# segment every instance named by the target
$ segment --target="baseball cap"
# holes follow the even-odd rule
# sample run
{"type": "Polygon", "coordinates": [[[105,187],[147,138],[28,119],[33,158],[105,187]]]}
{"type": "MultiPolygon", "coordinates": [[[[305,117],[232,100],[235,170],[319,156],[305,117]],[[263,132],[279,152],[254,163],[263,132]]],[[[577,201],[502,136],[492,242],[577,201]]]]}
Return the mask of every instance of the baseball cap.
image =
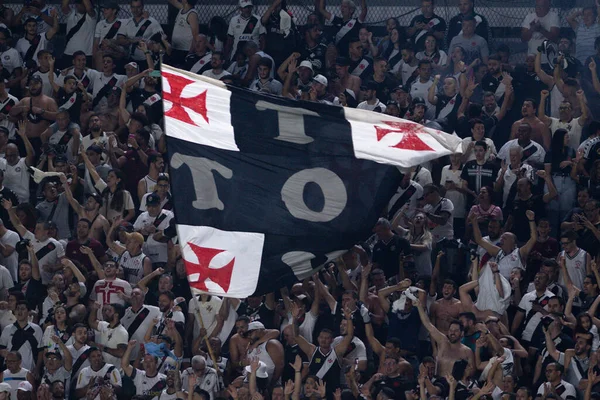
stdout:
{"type": "Polygon", "coordinates": [[[240,8],[251,7],[253,6],[253,4],[251,0],[240,0],[239,2],[239,6],[240,8]]]}
{"type": "Polygon", "coordinates": [[[103,203],[103,198],[97,193],[91,193],[86,196],[88,197],[92,197],[101,207],[103,203]]]}
{"type": "Polygon", "coordinates": [[[102,147],[99,146],[95,144],[91,145],[86,149],[92,151],[98,154],[101,154],[103,150],[102,147]]]}
{"type": "Polygon", "coordinates": [[[35,81],[40,82],[38,83],[43,83],[43,82],[42,78],[38,75],[33,75],[30,79],[30,83],[34,82],[35,81]]]}
{"type": "Polygon", "coordinates": [[[127,234],[127,240],[130,241],[130,240],[136,242],[141,245],[143,245],[145,240],[142,234],[138,232],[132,232],[127,234]]]}
{"type": "Polygon", "coordinates": [[[155,193],[151,193],[147,196],[146,201],[146,206],[149,206],[160,205],[160,197],[155,193]]]}
{"type": "Polygon", "coordinates": [[[359,88],[362,90],[377,90],[377,86],[376,82],[372,81],[368,81],[359,88]]]}
{"type": "Polygon", "coordinates": [[[261,322],[257,321],[252,321],[248,326],[248,331],[256,330],[261,329],[265,329],[265,327],[261,322]]]}
{"type": "Polygon", "coordinates": [[[100,7],[103,8],[110,9],[114,9],[118,11],[121,9],[116,1],[107,1],[100,7]]]}
{"type": "Polygon", "coordinates": [[[117,227],[117,230],[123,230],[127,232],[133,232],[133,226],[130,222],[124,221],[117,227]]]}
{"type": "Polygon", "coordinates": [[[32,384],[27,381],[23,381],[18,384],[18,390],[28,392],[32,392],[33,390],[32,384]]]}
{"type": "Polygon", "coordinates": [[[58,358],[60,360],[62,360],[62,356],[59,352],[49,351],[47,353],[46,351],[45,357],[48,358],[52,356],[54,356],[58,358]]]}
{"type": "Polygon", "coordinates": [[[10,393],[12,389],[10,385],[8,383],[2,382],[0,384],[0,393],[2,392],[6,392],[10,393]]]}
{"type": "Polygon", "coordinates": [[[314,77],[313,76],[313,81],[317,82],[318,83],[322,84],[326,86],[328,85],[328,81],[327,78],[320,74],[319,74],[314,77]]]}
{"type": "Polygon", "coordinates": [[[125,68],[129,67],[133,68],[137,70],[138,68],[138,64],[135,62],[131,62],[127,64],[126,63],[125,68]]]}
{"type": "Polygon", "coordinates": [[[397,86],[394,90],[395,91],[402,91],[406,93],[409,93],[409,91],[407,87],[403,85],[401,85],[397,86]]]}
{"type": "Polygon", "coordinates": [[[301,62],[298,68],[303,67],[310,69],[313,73],[314,72],[313,67],[311,62],[307,60],[305,60],[301,62]]]}
{"type": "Polygon", "coordinates": [[[342,66],[349,66],[350,64],[349,60],[345,57],[337,57],[335,61],[335,65],[342,66]]]}

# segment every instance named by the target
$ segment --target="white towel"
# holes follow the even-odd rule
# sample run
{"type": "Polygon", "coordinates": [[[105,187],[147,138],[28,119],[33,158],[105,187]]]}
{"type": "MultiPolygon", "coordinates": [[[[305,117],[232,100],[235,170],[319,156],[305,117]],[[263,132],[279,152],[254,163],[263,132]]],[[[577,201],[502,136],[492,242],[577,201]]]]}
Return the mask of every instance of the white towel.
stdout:
{"type": "Polygon", "coordinates": [[[488,263],[486,263],[481,272],[479,279],[479,295],[475,305],[480,311],[490,310],[502,315],[503,315],[510,304],[510,297],[512,292],[510,282],[500,274],[499,276],[501,280],[503,289],[504,296],[501,298],[494,282],[494,275],[488,263]]]}

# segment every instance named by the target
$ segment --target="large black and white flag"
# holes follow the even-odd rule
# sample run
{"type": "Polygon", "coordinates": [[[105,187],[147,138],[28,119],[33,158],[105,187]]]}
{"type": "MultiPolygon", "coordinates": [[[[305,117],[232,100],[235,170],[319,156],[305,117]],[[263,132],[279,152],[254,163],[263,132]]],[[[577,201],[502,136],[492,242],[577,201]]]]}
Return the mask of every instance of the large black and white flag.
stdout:
{"type": "Polygon", "coordinates": [[[179,237],[191,287],[197,290],[230,297],[245,297],[253,293],[266,293],[310,276],[318,267],[335,258],[369,235],[373,226],[397,188],[401,176],[396,166],[411,166],[457,151],[462,143],[459,138],[407,121],[371,112],[275,97],[226,86],[220,82],[163,65],[162,74],[166,132],[170,163],[174,203],[179,237]]]}

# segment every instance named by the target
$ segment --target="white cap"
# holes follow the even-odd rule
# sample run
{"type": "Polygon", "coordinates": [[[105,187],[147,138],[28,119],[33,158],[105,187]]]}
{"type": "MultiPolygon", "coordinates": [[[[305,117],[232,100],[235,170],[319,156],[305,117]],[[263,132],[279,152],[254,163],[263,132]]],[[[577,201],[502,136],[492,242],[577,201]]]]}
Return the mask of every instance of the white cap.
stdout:
{"type": "MultiPolygon", "coordinates": [[[[259,361],[259,366],[256,373],[256,377],[259,378],[268,378],[268,374],[267,372],[266,365],[263,361],[259,361]]],[[[249,365],[245,367],[246,372],[249,374],[251,373],[251,366],[249,365]]]]}
{"type": "Polygon", "coordinates": [[[252,0],[239,0],[239,6],[240,8],[251,7],[253,6],[252,0]]]}
{"type": "Polygon", "coordinates": [[[126,63],[125,67],[131,67],[137,69],[138,69],[138,64],[135,62],[131,62],[127,64],[126,63]]]}
{"type": "Polygon", "coordinates": [[[18,386],[18,390],[24,391],[27,392],[32,392],[33,390],[32,384],[27,381],[21,381],[18,386]]]}
{"type": "Polygon", "coordinates": [[[311,62],[307,60],[305,60],[301,62],[298,68],[303,67],[305,67],[311,70],[311,72],[314,72],[313,67],[311,62]]]}
{"type": "Polygon", "coordinates": [[[261,322],[257,321],[252,321],[248,326],[248,331],[256,330],[261,329],[265,329],[265,327],[261,322]]]}
{"type": "Polygon", "coordinates": [[[320,74],[317,74],[313,79],[313,81],[315,81],[318,83],[322,84],[326,86],[328,85],[328,81],[327,78],[320,74]]]}

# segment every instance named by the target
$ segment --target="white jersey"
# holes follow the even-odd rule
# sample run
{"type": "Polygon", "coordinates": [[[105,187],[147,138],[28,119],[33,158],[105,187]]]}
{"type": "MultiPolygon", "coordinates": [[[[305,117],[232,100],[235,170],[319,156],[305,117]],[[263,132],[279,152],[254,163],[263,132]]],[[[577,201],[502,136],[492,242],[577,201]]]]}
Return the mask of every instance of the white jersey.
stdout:
{"type": "Polygon", "coordinates": [[[7,383],[11,386],[10,397],[12,399],[17,399],[17,393],[18,387],[21,382],[27,381],[27,375],[30,371],[25,368],[21,368],[17,373],[13,373],[7,368],[2,372],[3,378],[3,382],[7,383]]]}
{"type": "MultiPolygon", "coordinates": [[[[528,145],[522,148],[523,152],[523,156],[522,161],[525,163],[544,163],[545,156],[546,152],[542,146],[536,142],[531,141],[528,145]]],[[[498,158],[499,158],[507,163],[510,163],[510,149],[513,147],[520,147],[517,139],[513,139],[504,144],[498,153],[498,158]]]]}
{"type": "Polygon", "coordinates": [[[67,41],[65,45],[64,54],[68,55],[72,55],[77,51],[83,51],[88,56],[92,56],[94,34],[96,25],[96,16],[92,17],[88,13],[80,14],[73,8],[70,13],[66,16],[66,30],[67,36],[71,36],[70,40],[67,41]]]}
{"type": "Polygon", "coordinates": [[[268,343],[269,342],[265,342],[258,346],[248,353],[248,358],[251,359],[254,357],[258,357],[258,359],[266,364],[266,368],[268,377],[272,377],[275,367],[275,365],[272,359],[268,353],[266,348],[268,343]]]}
{"type": "Polygon", "coordinates": [[[110,22],[104,19],[96,24],[94,35],[94,39],[98,41],[98,45],[105,39],[117,39],[117,34],[121,27],[124,23],[124,21],[120,19],[115,19],[114,21],[110,22]]]}
{"type": "MultiPolygon", "coordinates": [[[[162,314],[157,306],[144,305],[136,312],[134,312],[131,307],[127,308],[123,317],[120,322],[128,331],[130,340],[136,340],[140,343],[144,342],[145,335],[148,329],[153,323],[154,318],[160,318],[162,314]]],[[[139,346],[136,346],[131,353],[131,360],[135,360],[139,351],[139,346]]]]}
{"type": "Polygon", "coordinates": [[[191,48],[193,40],[191,25],[189,24],[188,19],[191,14],[198,14],[194,8],[184,12],[183,7],[179,12],[176,17],[175,22],[173,29],[172,40],[172,46],[174,50],[188,51],[192,50],[191,48]]]}
{"type": "MultiPolygon", "coordinates": [[[[134,230],[139,231],[146,227],[155,226],[156,230],[158,231],[166,229],[174,215],[172,211],[166,210],[161,210],[159,215],[156,217],[151,217],[147,211],[142,213],[136,220],[134,224],[134,230]]],[[[166,263],[168,254],[168,243],[162,243],[155,240],[151,234],[145,242],[142,249],[143,253],[147,255],[153,263],[166,263]]]]}
{"type": "MultiPolygon", "coordinates": [[[[164,34],[161,26],[156,19],[151,17],[147,19],[142,18],[139,22],[136,22],[134,18],[129,19],[125,21],[118,33],[118,35],[122,35],[128,38],[141,38],[145,40],[149,40],[154,35],[158,33],[162,35],[164,34]]],[[[130,50],[133,60],[140,61],[145,61],[145,54],[136,46],[132,45],[130,50]]]]}
{"type": "Polygon", "coordinates": [[[2,332],[0,339],[0,348],[10,351],[15,351],[20,353],[22,357],[21,367],[31,370],[34,369],[37,361],[34,357],[34,352],[42,351],[44,347],[42,341],[43,333],[40,327],[36,324],[32,323],[28,323],[22,330],[17,327],[17,321],[15,323],[6,327],[2,332]],[[29,339],[23,339],[23,333],[25,331],[29,339]],[[22,334],[15,336],[17,332],[22,334]]]}
{"type": "MultiPolygon", "coordinates": [[[[0,112],[8,117],[1,120],[0,122],[0,126],[8,129],[9,133],[9,139],[16,139],[16,128],[14,122],[12,122],[8,116],[10,109],[14,106],[20,102],[16,97],[11,95],[7,93],[7,97],[4,101],[0,100],[0,112]]],[[[6,186],[6,176],[4,183],[6,186]]],[[[22,201],[21,199],[18,200],[22,201]]]]}
{"type": "Polygon", "coordinates": [[[13,48],[9,48],[0,54],[2,66],[8,71],[8,73],[12,75],[13,71],[17,68],[21,68],[23,66],[23,62],[21,56],[17,50],[13,48]]]}
{"type": "MultiPolygon", "coordinates": [[[[128,298],[131,294],[132,289],[130,283],[119,278],[116,278],[112,280],[101,279],[96,282],[90,294],[90,299],[95,301],[102,305],[115,303],[125,305],[125,301],[117,294],[122,293],[128,298]]],[[[100,315],[102,313],[98,310],[100,315]]]]}
{"type": "Polygon", "coordinates": [[[52,11],[56,9],[53,5],[47,5],[40,10],[40,14],[38,15],[31,13],[25,11],[22,15],[21,22],[23,25],[28,18],[32,18],[36,20],[37,24],[37,34],[44,33],[50,30],[51,26],[42,19],[42,14],[46,16],[51,17],[52,11]]]}
{"type": "Polygon", "coordinates": [[[126,280],[130,283],[136,285],[142,278],[144,273],[143,268],[144,261],[147,256],[143,252],[137,255],[133,256],[128,252],[130,251],[125,251],[121,256],[119,260],[119,266],[123,269],[126,280]]]}
{"type": "Polygon", "coordinates": [[[535,290],[524,294],[517,308],[525,314],[524,327],[522,334],[522,339],[526,341],[531,341],[533,334],[537,328],[543,316],[542,313],[533,311],[532,308],[534,302],[538,302],[542,306],[544,310],[548,311],[548,302],[550,298],[555,297],[553,293],[548,290],[540,297],[538,298],[535,290]]]}
{"type": "Polygon", "coordinates": [[[42,89],[42,94],[47,95],[45,96],[53,97],[53,88],[50,82],[49,78],[49,74],[52,73],[54,76],[55,83],[58,78],[58,74],[57,74],[53,71],[48,71],[44,73],[43,73],[38,70],[34,74],[33,72],[33,76],[37,76],[41,78],[43,84],[42,89]]]}
{"type": "MultiPolygon", "coordinates": [[[[86,387],[89,383],[91,379],[98,377],[104,378],[104,379],[109,381],[113,386],[122,387],[122,381],[121,376],[118,369],[114,365],[106,363],[100,370],[94,371],[90,366],[82,369],[79,374],[77,380],[76,389],[80,389],[86,387]]],[[[100,395],[97,395],[93,400],[100,400],[100,395]]]]}
{"type": "MultiPolygon", "coordinates": [[[[0,254],[0,264],[6,266],[10,273],[12,277],[13,281],[18,282],[18,255],[17,251],[13,251],[11,254],[6,257],[0,254]]],[[[0,237],[0,242],[3,246],[15,248],[17,244],[20,240],[19,234],[11,230],[7,230],[5,234],[0,237]]]]}
{"type": "Polygon", "coordinates": [[[127,76],[114,73],[112,75],[108,76],[101,72],[89,69],[86,74],[90,77],[92,88],[92,95],[95,99],[99,94],[104,96],[99,101],[95,100],[97,104],[94,110],[100,110],[107,107],[107,98],[111,91],[104,90],[105,85],[107,88],[122,87],[127,80],[127,76]],[[99,92],[103,91],[103,93],[99,92]]]}
{"type": "MultiPolygon", "coordinates": [[[[188,303],[188,314],[192,314],[197,321],[198,319],[198,309],[208,335],[212,333],[217,324],[216,316],[220,309],[223,301],[217,296],[211,296],[204,302],[198,297],[197,301],[193,297],[188,303]]],[[[195,322],[193,336],[198,337],[200,328],[198,323],[195,322]]]]}
{"type": "Polygon", "coordinates": [[[50,272],[46,272],[45,265],[54,266],[58,264],[61,258],[65,257],[65,252],[61,243],[57,240],[53,238],[48,238],[44,241],[40,241],[36,239],[33,233],[27,231],[23,237],[24,239],[28,239],[32,244],[38,258],[38,262],[40,269],[41,276],[43,285],[46,285],[50,282],[54,274],[50,272]]]}
{"type": "Polygon", "coordinates": [[[259,45],[259,35],[266,34],[266,30],[261,22],[261,18],[253,13],[247,20],[240,15],[234,16],[229,23],[228,31],[228,35],[233,38],[233,50],[231,53],[231,60],[234,57],[240,42],[245,42],[252,41],[259,45]]]}
{"type": "Polygon", "coordinates": [[[136,395],[141,396],[149,400],[157,400],[165,387],[166,387],[166,375],[159,373],[152,377],[147,376],[145,371],[134,368],[131,377],[136,389],[136,395]]]}
{"type": "MultiPolygon", "coordinates": [[[[583,282],[587,273],[587,257],[588,253],[580,247],[577,252],[572,257],[564,251],[560,252],[560,256],[564,256],[566,268],[570,278],[574,286],[582,289],[584,286],[583,282]]],[[[561,270],[558,283],[566,287],[565,277],[561,270]]],[[[579,307],[583,305],[579,296],[576,296],[573,305],[579,307]]]]}
{"type": "Polygon", "coordinates": [[[410,86],[410,94],[413,99],[416,97],[422,97],[425,101],[427,108],[425,115],[427,119],[434,119],[435,115],[436,107],[428,101],[428,95],[429,89],[433,84],[432,80],[423,83],[420,79],[416,79],[410,86]]]}
{"type": "Polygon", "coordinates": [[[72,357],[73,362],[73,366],[77,366],[79,370],[72,370],[72,377],[77,379],[79,372],[86,368],[90,365],[89,357],[89,353],[85,353],[91,348],[87,345],[83,345],[78,351],[73,345],[67,345],[67,349],[68,349],[72,357]],[[81,358],[81,361],[77,361],[81,358]]]}
{"type": "Polygon", "coordinates": [[[576,151],[579,148],[581,140],[583,128],[579,122],[579,118],[574,118],[567,122],[562,122],[557,118],[550,117],[551,120],[550,129],[552,136],[553,136],[557,129],[563,129],[567,130],[569,137],[568,146],[576,151]]]}
{"type": "MultiPolygon", "coordinates": [[[[112,329],[107,321],[98,321],[98,329],[96,332],[96,342],[110,348],[116,348],[122,344],[128,343],[129,339],[128,333],[124,326],[121,323],[113,328],[112,329]]],[[[105,363],[106,362],[110,364],[121,366],[121,358],[112,355],[105,351],[102,352],[105,363]]]]}
{"type": "Polygon", "coordinates": [[[35,49],[31,55],[30,59],[34,61],[37,65],[38,60],[37,56],[40,50],[47,50],[49,47],[49,43],[46,33],[41,33],[36,35],[32,41],[30,41],[24,37],[20,38],[16,43],[15,48],[19,53],[22,59],[27,62],[26,55],[30,50],[31,46],[36,45],[35,49]]]}
{"type": "Polygon", "coordinates": [[[496,261],[498,265],[498,270],[502,276],[509,280],[510,280],[510,273],[514,268],[518,268],[522,270],[526,270],[521,259],[519,248],[515,248],[510,254],[505,254],[504,251],[500,250],[496,257],[496,261]]]}

